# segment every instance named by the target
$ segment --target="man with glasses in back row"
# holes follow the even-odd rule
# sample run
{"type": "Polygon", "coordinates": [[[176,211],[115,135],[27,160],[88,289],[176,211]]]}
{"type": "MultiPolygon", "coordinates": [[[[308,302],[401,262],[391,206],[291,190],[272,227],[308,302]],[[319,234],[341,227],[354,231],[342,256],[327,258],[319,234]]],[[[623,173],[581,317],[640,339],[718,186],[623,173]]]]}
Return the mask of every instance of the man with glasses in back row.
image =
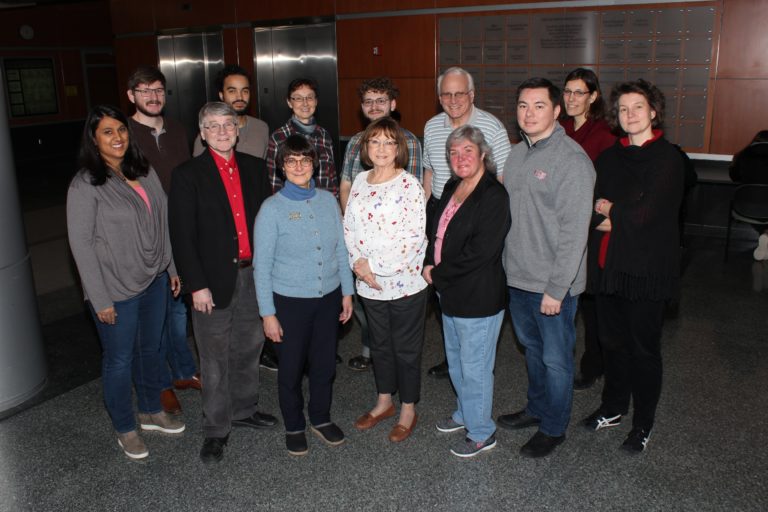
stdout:
{"type": "MultiPolygon", "coordinates": [[[[190,150],[185,128],[176,120],[163,116],[166,98],[165,94],[166,78],[156,67],[139,67],[129,78],[127,85],[127,97],[137,110],[129,120],[131,132],[142,152],[157,174],[166,193],[170,191],[171,173],[174,168],[190,159],[190,150]]],[[[161,353],[169,366],[160,371],[161,403],[164,411],[170,414],[179,414],[182,408],[172,388],[201,390],[201,383],[196,370],[196,364],[187,340],[187,315],[186,306],[180,296],[176,297],[169,293],[166,314],[166,324],[161,341],[161,353]]]]}
{"type": "MultiPolygon", "coordinates": [[[[384,117],[391,116],[396,107],[396,100],[399,94],[399,90],[388,77],[379,77],[363,81],[358,90],[363,116],[370,122],[384,117]]],[[[343,214],[353,182],[359,173],[367,170],[361,162],[360,158],[363,130],[352,137],[347,144],[344,157],[340,185],[340,201],[343,214]]],[[[356,298],[354,313],[361,325],[361,341],[363,346],[361,355],[351,358],[348,363],[349,368],[356,371],[365,371],[372,365],[370,354],[367,322],[361,301],[356,298]]],[[[420,181],[422,177],[422,150],[421,145],[417,137],[409,131],[403,128],[409,156],[405,170],[413,175],[420,181]]]]}
{"type": "MultiPolygon", "coordinates": [[[[433,117],[426,123],[424,131],[424,169],[423,186],[427,199],[427,226],[433,221],[432,214],[440,199],[445,185],[452,176],[446,152],[446,141],[452,131],[464,125],[473,125],[481,131],[492,150],[493,158],[498,170],[497,175],[501,181],[504,164],[511,149],[508,133],[501,121],[491,114],[474,106],[475,91],[473,78],[467,71],[459,67],[451,67],[440,75],[437,82],[437,91],[443,112],[433,117]]],[[[448,377],[448,366],[445,360],[429,370],[428,374],[437,377],[448,377]]]]}

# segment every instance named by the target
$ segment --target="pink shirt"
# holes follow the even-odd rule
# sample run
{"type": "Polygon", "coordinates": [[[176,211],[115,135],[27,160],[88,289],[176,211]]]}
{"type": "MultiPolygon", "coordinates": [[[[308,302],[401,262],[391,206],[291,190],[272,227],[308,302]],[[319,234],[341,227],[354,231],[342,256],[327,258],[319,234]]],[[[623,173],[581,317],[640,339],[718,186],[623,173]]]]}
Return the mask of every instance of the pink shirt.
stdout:
{"type": "Polygon", "coordinates": [[[138,184],[133,188],[146,204],[149,211],[151,214],[151,207],[147,193],[145,189],[139,184],[138,184]]]}
{"type": "Polygon", "coordinates": [[[441,254],[443,239],[448,225],[453,217],[461,206],[462,203],[455,202],[455,198],[451,197],[439,220],[439,222],[435,240],[434,259],[435,265],[439,265],[441,258],[441,254]]]}

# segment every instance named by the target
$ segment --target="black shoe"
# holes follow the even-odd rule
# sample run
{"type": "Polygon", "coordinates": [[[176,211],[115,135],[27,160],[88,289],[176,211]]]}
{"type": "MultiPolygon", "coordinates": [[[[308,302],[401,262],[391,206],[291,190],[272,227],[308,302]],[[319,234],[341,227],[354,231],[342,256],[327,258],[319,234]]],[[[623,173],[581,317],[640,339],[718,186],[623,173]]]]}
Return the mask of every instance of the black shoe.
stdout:
{"type": "Polygon", "coordinates": [[[311,431],[327,444],[331,446],[337,446],[341,444],[346,440],[343,432],[335,423],[328,423],[318,426],[310,426],[311,431]]]}
{"type": "Polygon", "coordinates": [[[277,424],[277,419],[273,416],[267,413],[263,413],[257,411],[252,416],[241,419],[232,419],[232,427],[247,427],[261,429],[266,429],[275,427],[277,424]]]}
{"type": "Polygon", "coordinates": [[[308,451],[308,447],[305,432],[292,433],[286,433],[286,447],[289,453],[289,454],[299,456],[306,455],[308,451]]]}
{"type": "Polygon", "coordinates": [[[525,409],[524,409],[515,413],[502,415],[497,418],[498,425],[504,428],[514,430],[526,428],[540,425],[542,419],[528,415],[525,409]]]}
{"type": "Polygon", "coordinates": [[[640,453],[644,451],[650,438],[651,430],[638,427],[634,427],[630,432],[621,447],[624,450],[634,453],[640,453]]]}
{"type": "Polygon", "coordinates": [[[360,355],[350,359],[347,364],[350,369],[356,371],[364,371],[369,369],[372,364],[372,358],[360,355]]]}
{"type": "Polygon", "coordinates": [[[342,357],[337,353],[336,356],[336,364],[341,364],[343,361],[342,357]]]}
{"type": "Polygon", "coordinates": [[[585,390],[589,389],[593,387],[597,381],[599,377],[586,377],[580,374],[574,381],[573,387],[575,391],[585,390]]]}
{"type": "Polygon", "coordinates": [[[435,366],[431,367],[428,371],[428,375],[433,377],[440,378],[445,378],[449,376],[448,364],[445,359],[443,362],[435,366]]]}
{"type": "Polygon", "coordinates": [[[228,436],[222,438],[210,437],[206,437],[200,452],[200,458],[202,462],[207,464],[213,462],[218,462],[222,460],[224,451],[224,446],[227,444],[228,436]]]}
{"type": "Polygon", "coordinates": [[[266,351],[263,351],[261,355],[260,362],[260,367],[267,370],[272,371],[278,371],[278,363],[277,359],[273,355],[266,351]]]}
{"type": "Polygon", "coordinates": [[[538,458],[547,456],[560,444],[565,440],[565,435],[554,437],[546,435],[539,431],[537,431],[527,443],[520,448],[520,455],[531,458],[538,458]]]}
{"type": "Polygon", "coordinates": [[[611,427],[620,426],[622,415],[618,414],[609,413],[600,408],[599,409],[583,420],[582,420],[581,424],[589,430],[595,431],[611,427]]]}

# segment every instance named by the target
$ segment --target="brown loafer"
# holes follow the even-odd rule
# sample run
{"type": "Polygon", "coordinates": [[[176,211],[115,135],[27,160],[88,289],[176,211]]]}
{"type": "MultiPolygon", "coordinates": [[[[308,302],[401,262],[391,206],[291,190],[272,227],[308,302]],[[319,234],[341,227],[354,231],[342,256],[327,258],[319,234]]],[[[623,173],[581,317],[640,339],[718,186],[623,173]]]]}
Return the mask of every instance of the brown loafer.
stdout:
{"type": "Polygon", "coordinates": [[[161,405],[164,411],[168,414],[176,415],[181,413],[181,406],[173,390],[174,389],[167,389],[162,391],[160,397],[161,405]]]}
{"type": "Polygon", "coordinates": [[[394,416],[396,412],[393,404],[390,407],[378,416],[374,416],[370,413],[366,413],[359,417],[354,423],[355,428],[362,431],[368,430],[376,425],[383,420],[394,416]]]}
{"type": "Polygon", "coordinates": [[[182,379],[173,381],[174,387],[178,390],[183,390],[190,389],[201,390],[202,388],[199,373],[188,379],[182,379]]]}
{"type": "Polygon", "coordinates": [[[406,439],[410,436],[414,429],[417,423],[418,415],[415,415],[410,427],[406,427],[399,423],[393,427],[388,436],[391,442],[398,443],[406,439]]]}

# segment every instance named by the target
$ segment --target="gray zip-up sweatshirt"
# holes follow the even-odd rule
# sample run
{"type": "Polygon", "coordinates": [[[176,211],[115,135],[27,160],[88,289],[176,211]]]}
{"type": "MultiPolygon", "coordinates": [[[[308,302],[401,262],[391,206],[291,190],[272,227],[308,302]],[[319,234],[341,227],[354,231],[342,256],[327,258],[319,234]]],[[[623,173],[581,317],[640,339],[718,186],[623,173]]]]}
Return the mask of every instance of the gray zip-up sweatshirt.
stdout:
{"type": "Polygon", "coordinates": [[[115,176],[108,179],[102,186],[91,185],[89,172],[84,169],[77,173],[70,184],[67,199],[67,222],[69,243],[79,272],[86,299],[90,301],[96,312],[102,311],[117,302],[132,298],[146,289],[158,275],[167,270],[172,278],[176,276],[176,270],[173,264],[167,218],[167,199],[156,173],[151,168],[147,177],[140,177],[138,181],[147,193],[151,209],[131,186],[115,176]]]}
{"type": "Polygon", "coordinates": [[[577,143],[567,136],[558,122],[552,134],[532,145],[526,139],[512,148],[504,168],[504,185],[509,194],[512,225],[505,242],[504,263],[508,286],[536,293],[545,293],[557,300],[562,300],[569,291],[572,296],[584,291],[586,283],[586,246],[592,209],[595,173],[591,160],[577,143]]]}

